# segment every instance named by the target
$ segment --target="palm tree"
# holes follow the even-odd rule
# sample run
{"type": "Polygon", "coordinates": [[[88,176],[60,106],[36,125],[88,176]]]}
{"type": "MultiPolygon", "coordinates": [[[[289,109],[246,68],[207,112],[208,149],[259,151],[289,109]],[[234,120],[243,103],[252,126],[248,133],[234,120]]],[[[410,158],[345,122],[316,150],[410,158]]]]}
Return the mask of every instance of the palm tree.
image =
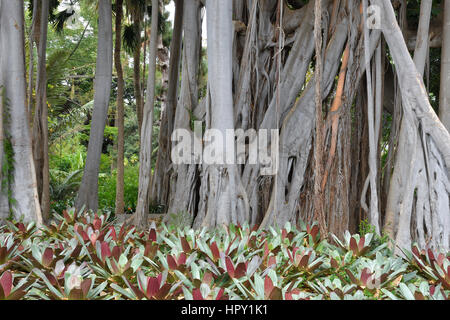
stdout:
{"type": "Polygon", "coordinates": [[[131,26],[125,26],[124,33],[124,42],[125,48],[133,53],[133,72],[134,90],[136,102],[136,109],[138,121],[138,129],[140,134],[143,118],[143,103],[141,79],[141,61],[142,39],[141,35],[142,29],[142,24],[146,7],[146,0],[126,0],[126,7],[131,18],[132,24],[131,26]]]}

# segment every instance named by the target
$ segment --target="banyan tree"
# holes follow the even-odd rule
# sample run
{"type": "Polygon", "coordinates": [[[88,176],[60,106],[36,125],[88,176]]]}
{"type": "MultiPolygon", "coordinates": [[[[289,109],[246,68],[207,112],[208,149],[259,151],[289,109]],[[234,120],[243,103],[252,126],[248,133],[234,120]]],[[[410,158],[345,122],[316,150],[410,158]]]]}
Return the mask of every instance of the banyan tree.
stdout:
{"type": "MultiPolygon", "coordinates": [[[[157,32],[150,32],[148,56],[144,54],[148,69],[146,92],[134,86],[140,134],[139,192],[134,223],[144,225],[151,202],[164,205],[168,220],[181,213],[194,228],[247,223],[253,227],[283,226],[287,224],[318,223],[323,238],[332,233],[341,238],[345,231],[357,232],[361,222],[367,220],[377,234],[386,233],[400,249],[416,242],[422,247],[450,247],[450,0],[175,0],[175,18],[168,56],[157,32]],[[440,47],[439,99],[430,94],[430,78],[436,79],[432,49],[440,47]],[[155,83],[157,67],[162,71],[164,97],[156,97],[155,83]],[[154,121],[154,103],[163,100],[160,118],[154,121]],[[160,125],[159,136],[152,135],[155,121],[160,125]],[[207,27],[207,39],[202,38],[204,21],[207,27]],[[158,140],[157,153],[152,148],[152,140],[158,140]],[[179,150],[188,161],[178,161],[179,150]],[[207,73],[207,89],[202,83],[207,73]]],[[[34,37],[38,48],[38,70],[33,132],[29,130],[32,102],[27,103],[27,89],[24,38],[24,5],[22,1],[0,0],[0,165],[4,169],[4,137],[10,141],[15,165],[13,172],[0,172],[13,178],[0,191],[0,219],[12,215],[43,224],[49,214],[48,153],[45,53],[47,27],[37,28],[42,37],[34,37]],[[2,121],[7,110],[11,121],[2,121]],[[9,198],[17,200],[15,207],[9,198]]],[[[116,19],[115,33],[120,33],[121,17],[131,14],[138,33],[142,15],[151,20],[151,31],[160,28],[160,12],[169,1],[124,1],[100,0],[95,7],[99,15],[94,105],[89,143],[83,179],[75,204],[78,209],[98,210],[98,176],[104,131],[109,105],[114,64],[119,78],[123,78],[120,57],[120,38],[116,37],[115,55],[113,60],[113,15],[116,19]],[[140,12],[140,4],[151,5],[151,15],[140,12]],[[124,14],[121,4],[128,8],[124,14]]],[[[49,14],[49,3],[34,9],[34,16],[46,20],[49,14]]],[[[118,95],[118,123],[123,125],[123,87],[118,95]]],[[[123,211],[123,184],[117,191],[118,215],[123,211]]],[[[123,153],[124,134],[122,126],[118,148],[123,153]]],[[[135,64],[134,82],[139,82],[140,67],[135,64]]],[[[140,48],[138,44],[134,61],[140,61],[140,48]]],[[[31,76],[27,88],[33,93],[31,76]]]]}
{"type": "MultiPolygon", "coordinates": [[[[367,219],[377,233],[387,233],[399,247],[408,247],[414,240],[421,246],[441,246],[448,249],[450,242],[450,135],[431,105],[423,77],[429,67],[429,46],[442,45],[443,91],[447,90],[449,50],[444,50],[450,41],[445,25],[449,23],[449,2],[436,20],[440,22],[439,37],[431,30],[436,21],[430,23],[431,1],[422,1],[418,27],[413,33],[407,25],[407,1],[374,0],[370,1],[336,0],[309,1],[251,0],[217,1],[177,0],[173,36],[170,51],[169,81],[165,108],[162,114],[157,158],[150,195],[151,199],[165,205],[168,213],[187,212],[194,227],[208,226],[212,227],[231,223],[265,227],[293,223],[317,221],[323,233],[331,232],[341,237],[346,229],[356,233],[360,221],[367,219]],[[206,129],[215,129],[224,134],[228,128],[245,134],[234,139],[249,145],[257,140],[262,129],[278,131],[277,140],[268,134],[265,139],[269,146],[277,145],[276,172],[270,175],[262,174],[263,163],[249,161],[250,153],[245,152],[245,160],[215,164],[195,160],[188,163],[173,163],[171,153],[177,141],[171,141],[177,128],[189,133],[191,142],[205,146],[212,141],[206,129]],[[202,18],[207,22],[208,85],[206,94],[199,94],[199,67],[202,43],[202,18]]],[[[449,101],[441,98],[440,117],[445,119],[449,101]]],[[[224,157],[231,152],[226,148],[224,157]]]]}

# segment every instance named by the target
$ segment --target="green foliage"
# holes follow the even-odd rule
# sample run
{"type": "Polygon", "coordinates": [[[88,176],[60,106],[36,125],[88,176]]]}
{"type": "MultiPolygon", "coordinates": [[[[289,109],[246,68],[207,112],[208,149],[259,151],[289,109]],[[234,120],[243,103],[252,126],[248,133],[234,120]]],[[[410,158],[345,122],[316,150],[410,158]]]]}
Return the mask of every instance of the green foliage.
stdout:
{"type": "MultiPolygon", "coordinates": [[[[139,179],[139,165],[127,165],[124,169],[124,194],[125,212],[130,214],[135,212],[137,203],[139,179]]],[[[104,211],[115,212],[115,203],[117,179],[117,171],[113,170],[112,174],[101,174],[99,180],[99,189],[98,193],[99,203],[99,207],[104,211]]],[[[160,204],[152,203],[149,206],[149,213],[161,213],[163,209],[160,204]]]]}
{"type": "Polygon", "coordinates": [[[130,54],[134,54],[133,53],[135,49],[139,44],[138,33],[137,35],[136,29],[134,25],[124,25],[123,28],[122,41],[124,49],[130,54]]]}
{"type": "MultiPolygon", "coordinates": [[[[409,24],[411,28],[417,29],[419,21],[421,1],[419,0],[408,0],[407,3],[407,11],[408,24],[409,24]]],[[[441,0],[435,0],[433,2],[431,16],[433,18],[435,18],[441,13],[442,9],[441,4],[441,0]]]]}
{"type": "Polygon", "coordinates": [[[364,236],[365,235],[369,233],[375,233],[375,227],[368,222],[368,219],[364,219],[363,221],[362,219],[359,225],[359,231],[360,235],[364,236]]]}
{"type": "Polygon", "coordinates": [[[372,233],[363,236],[346,234],[344,242],[339,241],[337,246],[321,240],[317,224],[299,229],[287,223],[283,229],[258,230],[254,228],[235,226],[212,230],[168,227],[163,224],[138,233],[133,226],[117,225],[107,215],[87,214],[79,217],[74,211],[63,211],[62,215],[56,215],[51,225],[38,231],[34,224],[26,225],[12,221],[0,230],[0,299],[94,300],[98,299],[157,300],[254,299],[287,300],[338,300],[411,299],[444,300],[450,298],[450,254],[444,252],[420,251],[414,246],[411,251],[405,251],[406,258],[394,256],[383,245],[377,246],[372,240],[372,233]]]}
{"type": "Polygon", "coordinates": [[[68,173],[64,171],[60,171],[53,168],[50,172],[50,192],[52,203],[53,210],[60,212],[64,206],[67,206],[70,202],[67,200],[74,198],[81,182],[82,172],[84,172],[80,169],[68,173]]]}
{"type": "Polygon", "coordinates": [[[359,228],[359,233],[361,236],[365,236],[367,234],[374,234],[375,236],[375,241],[376,241],[381,244],[388,243],[390,240],[388,235],[384,233],[380,236],[376,234],[375,230],[375,226],[369,223],[368,219],[363,219],[365,220],[360,221],[359,228]]]}
{"type": "Polygon", "coordinates": [[[66,208],[72,206],[81,181],[84,167],[84,163],[86,156],[86,147],[80,144],[80,136],[76,134],[65,137],[67,139],[58,139],[58,143],[53,144],[50,148],[49,156],[50,178],[50,191],[51,207],[52,211],[60,212],[66,208]]]}
{"type": "MultiPolygon", "coordinates": [[[[139,170],[139,166],[134,165],[125,166],[124,175],[124,194],[125,212],[131,213],[135,211],[138,192],[139,170]]],[[[101,175],[99,179],[99,189],[98,193],[99,203],[99,207],[103,210],[115,211],[115,200],[116,194],[117,174],[116,169],[110,174],[101,175]]]]}
{"type": "MultiPolygon", "coordinates": [[[[47,62],[47,98],[49,113],[48,121],[49,125],[50,189],[51,193],[52,209],[58,212],[72,205],[81,180],[89,140],[90,126],[93,109],[95,71],[97,51],[98,25],[97,2],[82,0],[72,6],[73,11],[61,9],[57,0],[51,0],[50,21],[53,26],[48,29],[47,62]],[[72,24],[73,12],[82,19],[72,24]]],[[[144,13],[147,8],[144,0],[134,1],[124,1],[128,8],[125,12],[131,16],[124,18],[124,29],[123,33],[124,47],[122,54],[125,83],[124,93],[125,109],[125,187],[126,207],[134,211],[137,197],[138,179],[138,171],[137,167],[139,158],[140,138],[138,130],[134,92],[133,69],[130,63],[137,40],[135,26],[142,29],[150,27],[148,19],[144,22],[144,13]],[[136,19],[139,20],[137,25],[133,23],[136,19]]],[[[99,187],[100,209],[109,210],[114,209],[116,153],[115,144],[117,138],[117,129],[115,125],[115,110],[117,86],[117,80],[115,76],[113,79],[109,112],[104,137],[100,168],[99,187]]],[[[163,43],[169,45],[171,38],[171,25],[166,12],[159,15],[163,43]]],[[[31,30],[32,1],[28,3],[25,30],[31,30]]],[[[154,125],[153,152],[158,150],[159,125],[154,125]]],[[[160,102],[157,102],[155,108],[155,123],[159,122],[160,102]]],[[[163,94],[163,87],[159,84],[156,89],[158,97],[163,94]]],[[[26,54],[27,71],[30,67],[30,56],[26,54]]],[[[162,77],[161,70],[157,70],[157,78],[159,83],[162,77]]],[[[34,71],[37,63],[36,50],[34,51],[34,71]]],[[[141,73],[143,80],[147,77],[148,69],[141,73]]],[[[151,208],[152,212],[160,209],[156,203],[151,208]]],[[[141,54],[142,66],[145,61],[143,54],[141,54]]],[[[143,36],[141,40],[149,39],[143,36]]],[[[153,164],[156,160],[154,155],[153,164]]],[[[26,39],[30,38],[28,33],[26,39]]]]}
{"type": "Polygon", "coordinates": [[[205,97],[207,93],[207,80],[208,80],[207,76],[208,72],[208,68],[207,53],[206,48],[202,47],[201,52],[200,60],[199,77],[199,86],[198,84],[199,97],[200,99],[205,97]]]}

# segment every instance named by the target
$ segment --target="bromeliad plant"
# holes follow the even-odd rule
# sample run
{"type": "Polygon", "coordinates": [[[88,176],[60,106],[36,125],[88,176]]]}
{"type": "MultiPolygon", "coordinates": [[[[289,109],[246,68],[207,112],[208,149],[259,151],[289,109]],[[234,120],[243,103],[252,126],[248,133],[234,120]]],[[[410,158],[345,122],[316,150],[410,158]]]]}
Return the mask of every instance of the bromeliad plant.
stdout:
{"type": "Polygon", "coordinates": [[[77,214],[72,209],[55,216],[52,224],[39,230],[32,224],[10,222],[0,230],[0,299],[51,299],[62,300],[131,299],[135,300],[182,299],[205,300],[236,299],[274,299],[297,300],[332,299],[420,299],[441,300],[450,298],[450,260],[448,252],[421,251],[415,246],[402,257],[394,256],[385,243],[373,240],[373,234],[357,235],[345,234],[342,239],[332,235],[333,243],[322,239],[317,225],[295,227],[288,223],[281,229],[258,230],[247,226],[230,226],[226,229],[200,230],[153,224],[148,231],[138,233],[134,227],[116,224],[108,214],[77,214]]]}
{"type": "Polygon", "coordinates": [[[7,269],[13,262],[19,259],[18,251],[19,253],[19,246],[20,240],[14,238],[13,234],[0,234],[0,272],[7,269]]]}
{"type": "Polygon", "coordinates": [[[450,290],[450,256],[444,252],[440,252],[434,253],[431,249],[425,250],[420,251],[416,243],[412,248],[411,252],[404,250],[403,251],[407,261],[422,275],[428,280],[435,284],[441,284],[446,290],[450,290]]]}
{"type": "Polygon", "coordinates": [[[95,300],[103,298],[101,294],[107,286],[107,281],[102,282],[95,288],[96,276],[91,274],[86,262],[79,266],[72,264],[70,266],[66,267],[60,259],[55,267],[54,272],[45,274],[40,269],[33,269],[33,273],[41,280],[43,281],[43,285],[35,285],[31,294],[43,299],[66,300],[95,300]]]}
{"type": "Polygon", "coordinates": [[[0,274],[0,300],[18,300],[24,297],[27,291],[30,286],[30,284],[27,277],[23,278],[15,285],[14,284],[15,276],[12,272],[8,270],[0,274]]]}

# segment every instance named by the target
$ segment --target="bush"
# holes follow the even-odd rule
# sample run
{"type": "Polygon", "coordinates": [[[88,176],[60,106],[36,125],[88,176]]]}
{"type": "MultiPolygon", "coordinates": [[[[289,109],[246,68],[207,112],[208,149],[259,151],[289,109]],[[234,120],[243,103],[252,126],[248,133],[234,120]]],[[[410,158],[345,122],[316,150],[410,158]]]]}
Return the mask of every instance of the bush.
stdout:
{"type": "MultiPolygon", "coordinates": [[[[135,212],[138,193],[139,175],[139,166],[135,165],[125,166],[124,173],[124,195],[125,211],[130,213],[135,212]]],[[[104,174],[99,177],[99,191],[98,195],[99,199],[99,209],[114,212],[115,208],[116,187],[117,181],[117,172],[115,169],[111,175],[104,174]]]]}
{"type": "Polygon", "coordinates": [[[138,232],[131,226],[116,225],[109,220],[109,215],[89,215],[77,217],[75,212],[64,212],[52,225],[39,231],[33,224],[11,223],[0,229],[0,299],[51,299],[55,300],[106,299],[183,299],[192,300],[215,299],[272,299],[297,300],[338,299],[416,299],[441,300],[450,298],[450,255],[444,252],[420,251],[415,245],[403,258],[392,255],[386,244],[375,245],[372,240],[374,235],[369,233],[364,236],[345,234],[344,241],[335,238],[336,245],[320,240],[319,227],[315,225],[297,229],[288,224],[281,230],[274,229],[259,231],[245,227],[230,226],[226,229],[215,230],[170,229],[166,225],[153,226],[146,232],[138,232]]]}

